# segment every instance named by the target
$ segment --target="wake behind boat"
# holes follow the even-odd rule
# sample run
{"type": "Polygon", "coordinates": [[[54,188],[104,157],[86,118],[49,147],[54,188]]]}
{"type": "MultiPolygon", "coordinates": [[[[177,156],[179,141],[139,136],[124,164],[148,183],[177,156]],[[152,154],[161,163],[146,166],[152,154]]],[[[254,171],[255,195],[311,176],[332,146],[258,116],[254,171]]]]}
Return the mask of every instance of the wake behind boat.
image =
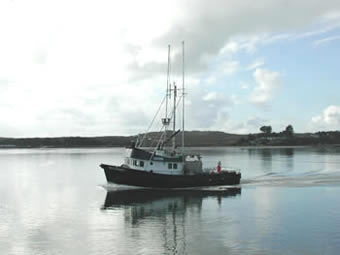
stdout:
{"type": "MultiPolygon", "coordinates": [[[[241,174],[239,172],[222,170],[219,162],[217,167],[217,171],[204,171],[201,156],[196,154],[191,154],[184,151],[184,109],[185,105],[184,100],[184,41],[183,43],[183,71],[182,88],[178,89],[175,83],[171,84],[169,76],[170,68],[170,45],[168,49],[168,70],[166,94],[161,106],[165,103],[165,115],[161,120],[162,125],[161,134],[154,147],[150,150],[144,148],[147,140],[148,130],[144,135],[141,140],[139,139],[126,149],[125,163],[120,166],[101,164],[100,166],[104,169],[107,181],[120,184],[146,187],[169,188],[178,188],[204,186],[235,185],[240,183],[241,174]],[[182,102],[182,130],[176,130],[176,113],[180,102],[182,102]],[[181,133],[181,146],[179,149],[176,143],[176,136],[181,133]],[[177,95],[179,91],[181,93],[179,99],[177,95]],[[170,131],[170,125],[172,125],[172,131],[170,131]]],[[[159,111],[156,112],[156,117],[159,111]]]]}

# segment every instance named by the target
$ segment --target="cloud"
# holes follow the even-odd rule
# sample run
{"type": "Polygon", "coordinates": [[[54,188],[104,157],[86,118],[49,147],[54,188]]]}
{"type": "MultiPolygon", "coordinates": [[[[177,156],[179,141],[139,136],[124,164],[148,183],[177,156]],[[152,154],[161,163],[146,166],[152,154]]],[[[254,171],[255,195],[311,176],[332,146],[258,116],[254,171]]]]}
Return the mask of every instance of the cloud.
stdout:
{"type": "Polygon", "coordinates": [[[245,90],[249,89],[249,84],[244,82],[240,82],[240,85],[241,89],[245,90]]]}
{"type": "MultiPolygon", "coordinates": [[[[71,1],[31,0],[33,1],[0,1],[0,77],[7,77],[9,84],[0,81],[1,125],[18,128],[9,128],[2,132],[1,136],[18,134],[25,136],[44,134],[48,130],[48,135],[128,134],[143,125],[157,107],[166,83],[167,57],[167,45],[171,44],[172,81],[177,81],[182,69],[181,41],[185,39],[185,66],[187,79],[199,79],[209,76],[207,82],[215,83],[220,76],[232,75],[240,69],[241,64],[235,55],[241,52],[254,53],[259,46],[287,39],[293,34],[305,32],[306,28],[312,29],[314,24],[330,28],[339,22],[340,1],[279,0],[275,1],[265,0],[247,2],[232,0],[163,1],[149,0],[140,2],[131,0],[122,1],[118,3],[106,0],[90,1],[75,0],[71,1]],[[55,128],[54,116],[57,116],[63,128],[55,128]]],[[[193,127],[206,126],[222,126],[222,120],[227,119],[231,98],[219,94],[210,108],[202,98],[213,91],[213,85],[208,88],[199,83],[199,94],[193,94],[192,102],[203,114],[207,121],[196,121],[193,127]]],[[[261,74],[255,76],[256,86],[251,97],[254,103],[263,104],[270,101],[280,78],[280,74],[261,68],[260,62],[251,67],[261,74]]],[[[200,112],[192,112],[198,118],[200,112]]]]}
{"type": "Polygon", "coordinates": [[[280,87],[281,83],[281,74],[278,72],[272,71],[265,69],[258,68],[254,71],[253,75],[256,83],[256,85],[252,92],[250,96],[250,101],[255,104],[257,105],[261,105],[262,106],[268,104],[272,99],[278,87],[280,87]]]}
{"type": "Polygon", "coordinates": [[[222,73],[226,75],[230,75],[234,73],[238,70],[239,66],[240,65],[238,61],[232,60],[230,61],[226,61],[222,64],[221,69],[222,69],[222,73]]]}
{"type": "Polygon", "coordinates": [[[250,118],[249,118],[247,122],[247,126],[249,126],[253,128],[255,128],[255,130],[257,130],[262,126],[264,125],[269,121],[265,119],[260,117],[252,117],[250,118]]]}
{"type": "MultiPolygon", "coordinates": [[[[306,0],[300,1],[292,1],[288,4],[283,0],[275,1],[275,2],[264,0],[246,4],[238,1],[228,1],[214,0],[208,4],[205,1],[199,0],[194,2],[190,1],[185,1],[173,2],[177,9],[176,18],[171,19],[172,23],[164,32],[152,37],[149,41],[147,45],[143,45],[142,48],[151,49],[155,51],[164,50],[169,43],[179,48],[181,40],[185,40],[186,44],[186,68],[188,73],[198,73],[207,69],[210,63],[217,55],[232,55],[242,50],[250,53],[254,52],[259,45],[263,45],[297,37],[301,33],[307,33],[303,30],[307,28],[312,28],[311,24],[316,24],[327,27],[328,31],[335,28],[336,19],[325,18],[326,16],[336,12],[340,8],[340,4],[336,1],[328,1],[325,3],[311,2],[306,0]],[[308,5],[308,10],[304,7],[308,5]],[[305,12],[301,12],[302,8],[305,12]]],[[[143,69],[148,70],[154,70],[154,72],[148,72],[148,75],[153,75],[166,69],[166,67],[159,68],[155,68],[157,61],[153,54],[149,54],[149,60],[143,62],[143,66],[141,66],[138,59],[134,59],[129,66],[131,73],[138,72],[143,72],[143,69]]],[[[182,61],[179,49],[172,54],[172,62],[173,66],[180,66],[182,61]]],[[[132,40],[130,40],[132,47],[141,46],[132,40]]]]}
{"type": "Polygon", "coordinates": [[[231,40],[227,43],[221,48],[219,53],[222,55],[227,54],[234,54],[238,52],[240,48],[240,46],[238,42],[231,40]]]}
{"type": "Polygon", "coordinates": [[[240,62],[232,59],[227,59],[229,60],[224,60],[220,63],[216,65],[215,71],[212,72],[205,80],[206,83],[211,85],[216,83],[218,79],[220,79],[226,76],[230,76],[234,74],[240,69],[240,62]]]}
{"type": "Polygon", "coordinates": [[[262,34],[251,35],[253,34],[247,35],[237,36],[231,37],[224,47],[222,49],[221,53],[230,54],[234,54],[239,52],[243,50],[244,51],[248,53],[253,53],[256,51],[257,45],[262,43],[263,44],[268,38],[268,34],[264,33],[260,33],[262,34]],[[224,50],[229,48],[228,44],[229,45],[237,45],[237,47],[234,46],[235,50],[229,52],[224,50]]]}
{"type": "Polygon", "coordinates": [[[214,74],[215,75],[210,75],[209,77],[205,79],[205,82],[208,84],[212,84],[216,83],[217,79],[216,75],[214,74]]]}
{"type": "Polygon", "coordinates": [[[0,76],[0,88],[3,87],[7,86],[9,84],[9,80],[6,78],[1,78],[0,76]]]}
{"type": "MultiPolygon", "coordinates": [[[[5,93],[7,90],[9,86],[10,81],[8,80],[10,79],[0,77],[0,94],[5,94],[5,93]]],[[[6,105],[6,101],[4,100],[0,100],[0,106],[2,105],[6,105]]]]}
{"type": "Polygon", "coordinates": [[[233,37],[242,35],[251,39],[247,40],[248,45],[242,44],[251,51],[256,43],[260,39],[256,35],[268,33],[284,33],[287,31],[297,31],[310,24],[319,21],[320,17],[328,13],[340,8],[340,3],[336,1],[317,2],[304,0],[300,1],[289,1],[289,3],[283,0],[277,1],[270,1],[264,0],[248,3],[237,1],[229,1],[213,0],[212,2],[200,1],[194,1],[182,2],[179,4],[181,12],[174,26],[165,34],[152,43],[156,46],[164,46],[169,42],[178,41],[185,38],[189,49],[188,54],[191,68],[196,69],[204,68],[204,64],[200,60],[201,55],[206,54],[215,55],[222,50],[223,53],[228,52],[236,52],[240,49],[240,45],[234,41],[228,41],[233,37]]]}
{"type": "Polygon", "coordinates": [[[205,89],[197,91],[191,89],[190,95],[186,109],[187,123],[189,129],[213,129],[218,130],[223,129],[225,122],[229,121],[229,112],[231,108],[234,104],[233,99],[226,96],[224,94],[213,91],[209,92],[205,89]]]}
{"type": "Polygon", "coordinates": [[[324,26],[318,29],[309,31],[292,36],[291,37],[290,39],[301,39],[305,38],[318,36],[329,32],[339,27],[340,25],[340,23],[335,23],[337,24],[332,24],[324,26]]]}
{"type": "Polygon", "coordinates": [[[330,42],[337,40],[340,40],[340,35],[336,35],[338,36],[332,36],[325,38],[314,41],[313,44],[314,46],[318,46],[323,45],[330,42]]]}
{"type": "Polygon", "coordinates": [[[252,70],[260,67],[264,65],[264,60],[262,59],[258,59],[256,60],[252,63],[249,65],[248,64],[247,70],[252,70]]]}
{"type": "Polygon", "coordinates": [[[312,120],[312,126],[314,130],[318,130],[321,129],[325,130],[336,129],[340,129],[340,106],[335,105],[331,105],[326,108],[325,108],[321,114],[313,117],[312,120]]]}

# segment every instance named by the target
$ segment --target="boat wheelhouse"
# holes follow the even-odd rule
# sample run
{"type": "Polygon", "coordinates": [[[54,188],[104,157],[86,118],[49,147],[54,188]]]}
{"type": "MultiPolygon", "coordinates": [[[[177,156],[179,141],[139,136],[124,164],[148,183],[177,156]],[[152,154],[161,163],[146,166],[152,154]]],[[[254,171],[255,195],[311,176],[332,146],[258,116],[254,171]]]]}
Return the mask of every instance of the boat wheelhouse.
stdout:
{"type": "Polygon", "coordinates": [[[175,152],[169,153],[168,151],[159,149],[154,151],[149,151],[131,146],[126,149],[126,156],[122,167],[153,173],[172,175],[181,175],[185,174],[188,175],[203,172],[201,159],[200,155],[188,155],[180,153],[175,152]]]}
{"type": "Polygon", "coordinates": [[[137,148],[126,148],[126,154],[125,162],[123,166],[134,169],[143,171],[152,172],[163,174],[170,174],[174,175],[179,174],[183,174],[183,156],[179,154],[173,155],[166,155],[163,150],[157,150],[153,153],[148,151],[137,148]]]}

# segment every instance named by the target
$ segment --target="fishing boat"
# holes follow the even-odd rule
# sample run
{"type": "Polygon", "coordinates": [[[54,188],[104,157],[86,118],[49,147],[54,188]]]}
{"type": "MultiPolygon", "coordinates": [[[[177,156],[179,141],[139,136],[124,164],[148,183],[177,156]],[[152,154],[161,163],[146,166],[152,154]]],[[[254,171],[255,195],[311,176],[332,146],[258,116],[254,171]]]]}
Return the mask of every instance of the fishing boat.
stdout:
{"type": "MultiPolygon", "coordinates": [[[[240,171],[222,169],[220,163],[218,163],[215,171],[204,169],[201,155],[191,153],[185,149],[185,135],[184,128],[185,104],[184,100],[185,96],[184,71],[184,41],[182,44],[182,87],[178,89],[175,83],[170,81],[170,45],[168,48],[168,63],[166,93],[161,105],[165,105],[165,110],[164,115],[161,119],[162,126],[159,137],[153,147],[144,145],[150,140],[146,138],[149,134],[148,129],[142,137],[138,136],[136,141],[126,148],[126,155],[123,164],[119,165],[100,164],[100,167],[104,169],[107,181],[118,184],[146,187],[161,188],[181,188],[205,186],[236,185],[240,183],[241,175],[240,171]],[[180,103],[182,103],[182,114],[181,129],[176,130],[176,116],[180,103]],[[176,139],[178,135],[181,135],[181,139],[176,139]]],[[[155,116],[156,117],[162,108],[160,107],[155,116]]]]}

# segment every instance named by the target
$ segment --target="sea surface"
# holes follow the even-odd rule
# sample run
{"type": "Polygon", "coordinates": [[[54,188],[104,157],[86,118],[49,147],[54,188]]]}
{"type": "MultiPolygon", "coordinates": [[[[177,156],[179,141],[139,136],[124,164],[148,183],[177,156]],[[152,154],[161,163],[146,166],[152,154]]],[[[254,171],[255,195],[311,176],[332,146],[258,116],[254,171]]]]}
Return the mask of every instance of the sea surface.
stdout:
{"type": "Polygon", "coordinates": [[[340,254],[340,147],[295,147],[266,148],[224,147],[222,148],[193,148],[192,151],[202,153],[204,165],[208,168],[215,168],[218,161],[222,161],[222,167],[231,167],[240,169],[242,176],[241,185],[234,188],[226,187],[203,188],[176,190],[163,190],[143,189],[107,184],[103,170],[99,167],[100,163],[121,164],[124,153],[124,148],[86,149],[0,149],[0,254],[189,254],[340,254]]]}

